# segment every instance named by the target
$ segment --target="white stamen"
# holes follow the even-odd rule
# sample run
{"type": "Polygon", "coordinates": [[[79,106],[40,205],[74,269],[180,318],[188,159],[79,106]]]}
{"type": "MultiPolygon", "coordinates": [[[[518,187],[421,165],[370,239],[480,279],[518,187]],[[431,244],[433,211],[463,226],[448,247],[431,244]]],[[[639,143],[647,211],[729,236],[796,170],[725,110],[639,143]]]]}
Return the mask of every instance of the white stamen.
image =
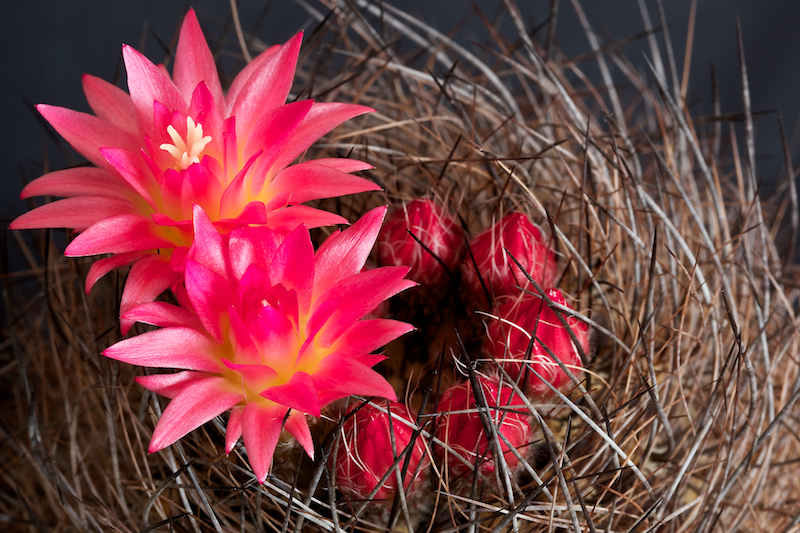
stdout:
{"type": "Polygon", "coordinates": [[[200,162],[200,157],[205,147],[213,139],[209,136],[203,136],[203,128],[201,124],[196,124],[191,117],[187,117],[187,128],[186,141],[182,138],[175,128],[170,124],[167,128],[167,132],[171,139],[173,144],[164,143],[159,146],[159,148],[169,153],[177,162],[181,170],[184,170],[192,164],[200,162]]]}

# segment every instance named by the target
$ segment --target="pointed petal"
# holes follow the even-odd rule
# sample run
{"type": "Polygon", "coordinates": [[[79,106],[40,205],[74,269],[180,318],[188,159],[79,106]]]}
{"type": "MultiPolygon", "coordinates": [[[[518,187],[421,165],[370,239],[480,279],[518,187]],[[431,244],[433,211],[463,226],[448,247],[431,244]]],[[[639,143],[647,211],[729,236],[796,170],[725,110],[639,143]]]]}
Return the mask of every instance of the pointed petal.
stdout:
{"type": "MultiPolygon", "coordinates": [[[[127,278],[120,303],[120,315],[122,316],[138,305],[152,301],[161,294],[178,279],[179,274],[172,270],[169,263],[169,258],[159,254],[149,254],[135,262],[127,278]]],[[[121,334],[126,335],[135,322],[131,320],[121,319],[121,334]]]]}
{"type": "Polygon", "coordinates": [[[385,378],[370,368],[351,359],[334,354],[323,359],[312,378],[318,391],[342,393],[346,396],[356,394],[366,396],[376,396],[396,401],[396,393],[392,387],[385,378]]]}
{"type": "MultiPolygon", "coordinates": [[[[239,215],[242,210],[242,206],[246,205],[249,201],[250,197],[246,189],[246,184],[248,180],[249,171],[260,156],[262,152],[257,152],[250,157],[242,168],[238,172],[233,180],[228,184],[223,193],[220,203],[220,216],[226,218],[233,218],[239,215]]],[[[236,156],[231,156],[232,159],[236,159],[236,156]]]]}
{"type": "Polygon", "coordinates": [[[206,335],[196,330],[188,328],[167,328],[148,332],[123,340],[106,349],[103,353],[106,357],[136,365],[155,368],[173,368],[215,373],[221,372],[224,368],[220,361],[222,351],[221,347],[206,335]]]}
{"type": "Polygon", "coordinates": [[[123,214],[104,219],[99,221],[80,234],[66,247],[65,256],[82,256],[109,253],[121,253],[152,250],[160,248],[171,248],[176,246],[164,237],[159,227],[148,217],[136,214],[123,214]]]}
{"type": "Polygon", "coordinates": [[[160,418],[155,429],[148,449],[148,453],[154,453],[172,444],[198,427],[231,408],[244,399],[242,392],[235,390],[225,378],[215,376],[199,380],[187,385],[172,399],[160,418]]]}
{"type": "Polygon", "coordinates": [[[196,314],[188,310],[165,302],[157,301],[140,304],[128,311],[120,318],[124,321],[137,322],[144,323],[164,328],[171,327],[185,327],[202,331],[203,327],[196,314]]]}
{"type": "Polygon", "coordinates": [[[261,392],[261,396],[277,403],[317,417],[321,415],[317,394],[314,382],[309,374],[297,371],[293,374],[289,381],[282,385],[271,387],[261,392]]]}
{"type": "Polygon", "coordinates": [[[238,440],[242,434],[242,417],[244,410],[244,406],[236,406],[231,410],[226,427],[226,442],[225,446],[226,454],[230,454],[233,450],[238,440]]]}
{"type": "Polygon", "coordinates": [[[288,147],[274,163],[274,168],[285,168],[302,154],[315,142],[345,121],[365,113],[374,112],[371,108],[359,105],[340,103],[328,103],[316,102],[292,138],[292,142],[288,147]]]}
{"type": "Polygon", "coordinates": [[[415,329],[413,325],[395,320],[383,319],[357,321],[336,340],[332,347],[337,354],[349,357],[362,357],[385,345],[395,339],[415,329]]]}
{"type": "Polygon", "coordinates": [[[286,421],[285,428],[300,444],[312,460],[314,459],[314,444],[308,424],[305,415],[297,411],[293,410],[286,421]]]}
{"type": "Polygon", "coordinates": [[[151,208],[156,209],[156,200],[160,200],[160,190],[159,186],[139,152],[134,152],[120,148],[101,148],[100,151],[102,155],[124,179],[126,183],[147,201],[151,208]]]}
{"type": "Polygon", "coordinates": [[[241,280],[250,265],[256,265],[264,271],[268,269],[274,255],[280,243],[280,239],[272,229],[264,227],[247,227],[235,229],[231,232],[229,240],[229,251],[232,271],[236,279],[241,280]]]}
{"type": "Polygon", "coordinates": [[[416,282],[404,278],[408,271],[408,267],[382,267],[352,276],[341,281],[320,296],[315,302],[318,305],[328,299],[332,299],[341,302],[335,312],[329,319],[319,339],[323,346],[327,346],[334,342],[346,329],[350,328],[353,323],[372,311],[384,300],[404,290],[416,286],[416,282]]]}
{"type": "Polygon", "coordinates": [[[89,74],[83,74],[83,89],[90,107],[97,117],[112,123],[123,129],[128,130],[133,134],[137,133],[137,118],[131,97],[126,92],[112,84],[89,74]]]}
{"type": "Polygon", "coordinates": [[[225,366],[239,374],[243,378],[246,388],[253,390],[258,390],[263,389],[269,386],[269,382],[275,379],[278,375],[276,371],[269,367],[261,364],[255,364],[251,365],[243,364],[237,364],[232,362],[227,359],[223,358],[222,361],[225,366]]]}
{"type": "Polygon", "coordinates": [[[368,212],[349,228],[341,233],[332,235],[320,247],[316,255],[314,290],[317,295],[321,294],[340,280],[358,273],[364,265],[373,247],[382,223],[386,213],[386,207],[378,207],[368,212]]]}
{"type": "Polygon", "coordinates": [[[114,125],[95,116],[60,107],[40,104],[35,107],[42,115],[68,143],[91,162],[97,166],[113,172],[113,167],[100,155],[100,147],[119,147],[134,150],[138,149],[138,141],[136,137],[114,125]]]}
{"type": "Polygon", "coordinates": [[[200,320],[211,336],[219,343],[223,343],[223,324],[226,320],[228,308],[234,301],[234,296],[229,283],[223,278],[197,262],[188,260],[185,267],[185,284],[187,293],[200,320]]]}
{"type": "MultiPolygon", "coordinates": [[[[298,354],[297,363],[299,365],[303,359],[307,348],[314,345],[315,339],[317,334],[327,322],[329,318],[333,315],[341,303],[337,300],[331,299],[317,306],[306,325],[306,339],[300,349],[298,354]]],[[[307,353],[312,354],[313,350],[307,353]]]]}
{"type": "Polygon", "coordinates": [[[268,209],[287,204],[298,204],[317,199],[336,197],[370,191],[381,190],[379,186],[368,180],[342,172],[329,166],[317,164],[313,161],[308,161],[287,168],[278,173],[265,192],[272,197],[267,205],[268,209]]]}
{"type": "Polygon", "coordinates": [[[249,402],[245,408],[242,417],[242,425],[244,444],[247,450],[248,458],[259,483],[263,484],[266,480],[283,424],[283,420],[288,409],[283,406],[272,405],[268,406],[262,405],[258,402],[249,402]]]}
{"type": "Polygon", "coordinates": [[[154,122],[154,102],[157,101],[164,105],[169,111],[185,111],[187,106],[187,98],[184,98],[164,71],[160,69],[140,53],[128,45],[123,45],[123,57],[126,69],[130,96],[135,107],[139,121],[141,131],[148,132],[153,130],[154,122]]]}
{"type": "Polygon", "coordinates": [[[235,362],[239,364],[251,365],[260,364],[260,354],[247,329],[233,305],[229,306],[229,314],[231,329],[229,337],[231,342],[235,362]]]}
{"type": "Polygon", "coordinates": [[[247,159],[257,152],[264,152],[259,161],[259,171],[251,186],[251,192],[254,196],[258,196],[264,187],[266,178],[271,177],[275,173],[270,170],[274,162],[291,142],[295,131],[313,104],[313,101],[307,100],[282,105],[266,113],[257,123],[247,139],[244,151],[244,158],[247,159]]]}
{"type": "Polygon", "coordinates": [[[22,191],[20,198],[24,199],[36,196],[50,195],[60,197],[95,196],[101,196],[132,201],[136,198],[137,193],[121,179],[106,170],[100,168],[86,167],[79,167],[49,173],[30,182],[22,191]]]}
{"type": "Polygon", "coordinates": [[[86,293],[89,294],[92,288],[97,281],[112,270],[119,267],[125,266],[131,263],[147,254],[146,252],[133,252],[131,253],[116,254],[110,257],[97,260],[91,266],[87,275],[85,286],[86,293]]]}
{"type": "Polygon", "coordinates": [[[342,157],[340,158],[321,158],[312,160],[316,164],[321,165],[347,173],[350,173],[367,170],[374,168],[371,164],[361,161],[342,157]]]}
{"type": "Polygon", "coordinates": [[[173,73],[174,82],[179,91],[186,97],[192,94],[199,83],[205,82],[216,104],[222,113],[224,102],[223,92],[220,83],[215,62],[201,29],[194,10],[190,9],[185,18],[182,26],[176,52],[173,73]]]}
{"type": "Polygon", "coordinates": [[[241,91],[248,83],[250,78],[254,72],[258,71],[262,64],[270,57],[282,47],[276,44],[270,47],[248,63],[245,67],[235,78],[227,92],[226,99],[226,108],[223,115],[230,116],[230,111],[238,96],[241,91]]]}
{"type": "Polygon", "coordinates": [[[68,198],[43,205],[18,217],[9,225],[10,229],[66,228],[82,231],[104,219],[134,212],[136,208],[130,201],[99,196],[81,196],[73,198],[68,198]]]}
{"type": "Polygon", "coordinates": [[[143,376],[138,376],[134,378],[138,384],[151,391],[171,399],[181,392],[187,386],[198,381],[213,376],[210,374],[201,372],[189,371],[181,371],[170,374],[158,374],[143,376]]]}
{"type": "Polygon", "coordinates": [[[350,224],[347,220],[339,215],[303,205],[291,206],[269,213],[269,225],[278,233],[287,233],[293,230],[302,224],[308,229],[313,229],[319,227],[330,226],[342,224],[350,224]]]}
{"type": "Polygon", "coordinates": [[[227,279],[229,270],[227,265],[224,239],[215,228],[209,217],[199,205],[193,205],[193,214],[194,241],[189,257],[222,278],[227,279]]]}
{"type": "Polygon", "coordinates": [[[267,273],[269,278],[274,284],[281,283],[288,289],[293,289],[297,292],[298,304],[299,309],[303,311],[307,310],[310,303],[314,273],[314,249],[307,229],[299,226],[287,237],[275,253],[267,273]]]}
{"type": "Polygon", "coordinates": [[[298,33],[286,43],[276,52],[262,63],[242,88],[231,108],[230,116],[237,116],[237,137],[245,140],[253,128],[256,122],[265,112],[284,104],[292,84],[295,73],[296,65],[302,39],[302,33],[298,33]]]}

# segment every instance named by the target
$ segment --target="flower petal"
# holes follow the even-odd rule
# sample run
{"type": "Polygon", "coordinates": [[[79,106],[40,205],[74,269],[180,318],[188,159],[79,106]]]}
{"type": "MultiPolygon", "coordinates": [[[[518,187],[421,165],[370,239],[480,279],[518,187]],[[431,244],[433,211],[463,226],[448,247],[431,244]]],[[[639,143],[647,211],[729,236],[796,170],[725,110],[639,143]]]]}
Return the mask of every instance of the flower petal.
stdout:
{"type": "Polygon", "coordinates": [[[370,191],[382,190],[378,185],[366,179],[351,175],[325,165],[320,165],[313,160],[288,167],[277,174],[265,192],[272,197],[267,205],[268,210],[287,204],[298,204],[313,200],[324,198],[329,198],[370,191]]]}
{"type": "Polygon", "coordinates": [[[231,410],[226,427],[226,454],[230,454],[233,450],[238,440],[242,434],[242,415],[244,410],[244,406],[236,406],[231,410]]]}
{"type": "Polygon", "coordinates": [[[138,116],[141,131],[147,132],[153,130],[154,122],[154,102],[157,101],[164,105],[170,112],[177,111],[186,112],[187,101],[172,82],[167,74],[130,46],[123,45],[123,57],[127,74],[129,92],[138,116]]]}
{"type": "Polygon", "coordinates": [[[129,200],[134,200],[137,194],[128,184],[115,175],[101,168],[85,167],[78,167],[49,173],[30,182],[22,191],[20,198],[24,199],[36,196],[50,195],[60,197],[95,196],[129,200]]]}
{"type": "Polygon", "coordinates": [[[288,289],[293,289],[297,292],[298,306],[301,311],[307,310],[310,303],[314,273],[314,251],[308,230],[303,227],[299,226],[288,235],[274,255],[267,274],[270,280],[278,280],[288,289]]]}
{"type": "Polygon", "coordinates": [[[350,224],[346,219],[336,214],[302,205],[297,205],[284,208],[269,214],[269,225],[278,233],[287,233],[293,230],[300,225],[304,225],[307,229],[342,224],[350,224]]]}
{"type": "Polygon", "coordinates": [[[112,123],[134,135],[137,133],[137,116],[130,95],[118,87],[99,78],[85,73],[82,80],[83,89],[90,107],[97,117],[112,123]]]}
{"type": "Polygon", "coordinates": [[[124,214],[102,219],[81,233],[66,247],[65,256],[83,256],[107,253],[121,253],[152,250],[160,248],[171,248],[176,245],[165,238],[164,234],[154,222],[148,217],[136,214],[124,214]]]}
{"type": "Polygon", "coordinates": [[[247,82],[240,91],[231,107],[230,116],[237,116],[237,138],[244,139],[250,134],[256,122],[264,113],[285,103],[288,94],[293,81],[302,38],[302,32],[297,34],[283,45],[254,71],[247,82]]]}
{"type": "MultiPolygon", "coordinates": [[[[179,279],[179,274],[170,268],[170,261],[168,257],[158,254],[149,254],[134,263],[127,278],[120,303],[120,313],[121,317],[125,315],[133,308],[144,303],[151,302],[179,279]]],[[[121,318],[121,334],[126,335],[135,322],[133,320],[121,318]]]]}
{"type": "Polygon", "coordinates": [[[250,265],[256,265],[263,271],[267,270],[280,243],[280,239],[270,228],[262,227],[246,227],[236,229],[231,232],[229,240],[229,253],[232,271],[236,279],[241,280],[250,265]]]}
{"type": "Polygon", "coordinates": [[[302,123],[293,136],[291,144],[274,163],[274,168],[285,168],[300,155],[306,151],[313,143],[342,123],[352,118],[375,110],[364,106],[334,102],[332,103],[315,102],[302,123]]]}
{"type": "Polygon", "coordinates": [[[284,406],[272,405],[266,406],[256,402],[249,402],[245,408],[242,417],[242,426],[244,443],[247,450],[248,458],[258,482],[263,484],[267,477],[274,453],[283,425],[283,420],[288,409],[284,406]]]}
{"type": "Polygon", "coordinates": [[[308,424],[305,415],[298,411],[292,410],[285,424],[285,429],[294,436],[312,460],[314,459],[314,444],[308,424]]]}
{"type": "Polygon", "coordinates": [[[386,206],[373,209],[366,213],[354,224],[343,232],[331,235],[319,248],[316,255],[314,290],[315,295],[321,294],[340,280],[359,273],[364,265],[373,247],[387,210],[386,206]]]}
{"type": "Polygon", "coordinates": [[[261,396],[277,403],[317,417],[321,415],[319,402],[317,396],[317,391],[310,375],[304,372],[298,371],[293,374],[289,381],[282,385],[270,387],[261,392],[261,396]]]}
{"type": "Polygon", "coordinates": [[[189,384],[172,399],[162,415],[156,426],[148,449],[148,453],[154,453],[172,444],[203,424],[231,408],[243,400],[243,392],[233,389],[227,379],[215,376],[199,380],[189,384]]]}
{"type": "Polygon", "coordinates": [[[212,376],[204,372],[187,371],[181,371],[176,373],[166,374],[157,374],[135,377],[135,380],[138,384],[151,391],[171,399],[181,392],[190,384],[212,376]]]}
{"type": "Polygon", "coordinates": [[[341,281],[324,293],[315,302],[315,306],[329,299],[341,302],[337,309],[328,320],[318,339],[323,346],[329,346],[346,330],[350,328],[352,324],[372,311],[384,300],[404,290],[416,286],[416,282],[404,278],[408,271],[408,267],[382,267],[352,276],[341,281]]]}
{"type": "Polygon", "coordinates": [[[173,79],[176,87],[184,95],[191,95],[199,83],[205,82],[220,112],[224,112],[224,98],[217,71],[216,65],[193,9],[190,9],[185,18],[181,29],[175,57],[175,62],[173,70],[173,79]]]}
{"type": "Polygon", "coordinates": [[[227,92],[226,99],[226,104],[225,115],[230,116],[230,111],[238,96],[242,89],[247,86],[250,78],[260,67],[264,62],[281,48],[281,45],[275,44],[254,58],[236,76],[227,92]]]}
{"type": "Polygon", "coordinates": [[[168,328],[147,332],[121,341],[106,349],[103,353],[106,357],[140,366],[158,368],[174,368],[207,372],[221,372],[224,367],[220,362],[222,354],[221,347],[206,335],[193,328],[168,328]]]}
{"type": "Polygon", "coordinates": [[[362,357],[385,345],[395,339],[415,329],[411,324],[394,320],[385,319],[359,320],[337,338],[332,347],[335,352],[341,355],[351,357],[362,357]]]}
{"type": "Polygon", "coordinates": [[[196,314],[186,309],[165,302],[157,301],[153,301],[138,305],[124,314],[121,319],[125,321],[135,322],[139,322],[164,328],[173,327],[185,327],[198,330],[202,330],[203,326],[196,314]]]}
{"type": "Polygon", "coordinates": [[[197,262],[190,260],[185,263],[185,283],[188,295],[199,318],[210,335],[219,343],[223,343],[223,322],[227,320],[227,312],[230,304],[234,302],[233,294],[229,283],[223,278],[197,262]]]}
{"type": "Polygon", "coordinates": [[[229,336],[234,356],[235,362],[239,364],[251,365],[260,364],[260,355],[258,350],[240,316],[232,304],[229,308],[229,315],[231,328],[229,336]]]}
{"type": "Polygon", "coordinates": [[[312,377],[317,390],[321,391],[341,393],[341,397],[355,394],[367,396],[376,396],[396,401],[396,392],[384,377],[365,365],[346,357],[333,354],[323,359],[312,377]]]}
{"type": "Polygon", "coordinates": [[[92,115],[54,106],[40,104],[35,107],[42,115],[71,146],[91,162],[97,166],[113,172],[113,168],[102,156],[99,150],[103,147],[118,147],[133,150],[138,149],[138,140],[134,135],[110,123],[92,115]]]}
{"type": "Polygon", "coordinates": [[[160,190],[159,185],[154,178],[147,165],[139,153],[120,148],[101,148],[100,151],[102,155],[124,179],[126,183],[147,201],[151,208],[157,209],[156,200],[160,200],[160,190]]]}
{"type": "Polygon", "coordinates": [[[116,254],[110,257],[97,260],[91,266],[87,275],[85,286],[86,293],[89,294],[92,288],[97,281],[111,271],[116,268],[128,265],[141,257],[147,254],[147,252],[132,252],[128,253],[116,254]]]}
{"type": "Polygon", "coordinates": [[[188,257],[223,278],[227,278],[229,270],[227,265],[225,245],[223,238],[215,228],[209,217],[200,205],[193,205],[193,219],[194,239],[192,249],[188,257]]]}
{"type": "Polygon", "coordinates": [[[275,173],[270,171],[272,164],[291,143],[293,134],[313,104],[311,100],[290,103],[280,106],[266,113],[257,123],[247,139],[244,150],[243,157],[248,159],[258,152],[264,152],[259,161],[258,179],[254,179],[250,189],[254,197],[258,195],[264,187],[265,179],[271,176],[275,173]]]}
{"type": "Polygon", "coordinates": [[[100,196],[82,196],[72,198],[67,198],[43,205],[24,214],[13,221],[10,226],[11,229],[64,228],[71,228],[77,231],[83,231],[99,221],[107,218],[130,213],[137,209],[130,201],[100,196]]]}
{"type": "Polygon", "coordinates": [[[347,173],[350,173],[367,170],[374,168],[371,164],[358,160],[342,157],[340,158],[321,158],[312,160],[316,164],[321,165],[347,173]]]}

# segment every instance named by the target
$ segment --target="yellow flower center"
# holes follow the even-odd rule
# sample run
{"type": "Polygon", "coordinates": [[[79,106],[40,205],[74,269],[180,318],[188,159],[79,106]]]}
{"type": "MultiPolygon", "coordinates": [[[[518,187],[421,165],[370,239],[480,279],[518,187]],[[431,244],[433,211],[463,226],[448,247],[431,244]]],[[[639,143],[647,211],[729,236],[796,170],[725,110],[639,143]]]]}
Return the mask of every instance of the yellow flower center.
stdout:
{"type": "Polygon", "coordinates": [[[205,147],[213,138],[209,136],[203,136],[203,128],[201,124],[196,124],[191,117],[187,117],[187,132],[185,141],[173,126],[169,125],[167,129],[173,144],[165,143],[160,145],[159,148],[169,153],[176,161],[176,167],[183,171],[192,164],[200,162],[200,157],[205,147]]]}

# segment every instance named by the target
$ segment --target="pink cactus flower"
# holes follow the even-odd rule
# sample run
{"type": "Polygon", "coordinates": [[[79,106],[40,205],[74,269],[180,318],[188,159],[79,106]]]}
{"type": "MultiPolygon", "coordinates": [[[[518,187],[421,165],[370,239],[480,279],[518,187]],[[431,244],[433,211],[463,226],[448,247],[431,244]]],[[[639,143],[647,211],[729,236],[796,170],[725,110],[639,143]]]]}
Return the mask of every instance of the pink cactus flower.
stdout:
{"type": "MultiPolygon", "coordinates": [[[[549,248],[540,231],[525,214],[515,212],[507,215],[498,223],[477,236],[469,244],[480,274],[487,288],[494,297],[506,295],[516,295],[519,291],[516,287],[529,287],[530,283],[525,275],[503,249],[507,249],[529,274],[542,286],[551,286],[556,274],[556,266],[554,254],[549,248]]],[[[462,274],[464,282],[476,298],[483,298],[484,293],[481,282],[470,257],[466,256],[462,264],[462,274]]]]}
{"type": "Polygon", "coordinates": [[[221,233],[239,226],[266,226],[285,233],[302,224],[309,228],[348,222],[338,215],[301,205],[307,201],[380,189],[374,184],[350,173],[371,168],[367,163],[348,159],[317,159],[290,165],[317,140],[344,121],[373,110],[363,106],[307,100],[286,103],[298,59],[302,33],[280,46],[272,46],[247,65],[224,95],[213,58],[193,11],[189,11],[180,31],[172,79],[163,66],[156,66],[130,46],[122,47],[130,95],[101,79],[86,75],[82,85],[95,116],[48,105],[36,106],[45,119],[80,153],[95,165],[53,172],[31,182],[22,192],[22,198],[49,195],[66,198],[40,207],[12,221],[11,229],[66,227],[80,233],[65,250],[67,256],[113,255],[95,262],[86,279],[87,292],[109,270],[134,263],[122,297],[121,314],[179,284],[187,252],[192,244],[192,205],[199,204],[221,233]]]}
{"type": "MultiPolygon", "coordinates": [[[[491,476],[495,470],[492,448],[486,436],[477,407],[476,399],[469,381],[464,381],[446,390],[441,399],[437,409],[441,416],[437,429],[437,437],[449,447],[436,447],[437,455],[445,458],[451,477],[458,477],[471,472],[476,461],[478,462],[478,472],[485,477],[491,476]],[[465,459],[469,464],[460,459],[465,459]]],[[[529,444],[531,435],[528,415],[524,414],[525,408],[523,402],[513,393],[513,389],[496,378],[477,376],[482,389],[491,419],[497,430],[505,436],[514,448],[519,449],[519,454],[523,456],[527,453],[522,447],[529,444]]],[[[499,439],[505,460],[510,470],[514,471],[520,462],[503,439],[499,439]]]]}
{"type": "MultiPolygon", "coordinates": [[[[402,403],[390,402],[388,409],[385,402],[376,403],[380,408],[370,402],[360,409],[344,423],[336,457],[336,480],[338,488],[350,497],[356,499],[366,499],[392,465],[396,457],[408,447],[415,432],[409,425],[416,420],[402,403]],[[391,427],[389,415],[384,410],[391,411],[391,427]],[[392,448],[392,432],[395,449],[392,448]]],[[[418,492],[424,480],[428,463],[422,436],[418,436],[408,453],[411,455],[403,482],[407,496],[418,492]]],[[[393,473],[375,494],[374,499],[391,502],[397,489],[397,476],[393,473]]],[[[350,407],[349,413],[359,406],[359,401],[350,407]]],[[[407,456],[403,456],[399,464],[401,470],[407,456]]]]}
{"type": "MultiPolygon", "coordinates": [[[[520,297],[508,300],[500,306],[497,315],[505,321],[493,321],[488,327],[489,341],[486,348],[497,360],[505,360],[502,364],[512,379],[518,380],[532,333],[542,342],[578,377],[581,373],[582,363],[579,353],[567,331],[558,319],[555,312],[545,304],[543,299],[535,295],[526,293],[520,297]]],[[[573,383],[537,340],[532,347],[530,357],[525,364],[532,368],[555,387],[562,390],[573,383]]],[[[553,396],[552,390],[533,374],[529,372],[526,392],[529,396],[537,398],[547,398],[553,396]]],[[[588,325],[578,319],[563,315],[578,340],[584,353],[588,353],[588,325]]],[[[551,288],[547,292],[548,297],[555,303],[571,308],[566,301],[560,290],[551,288]]]]}
{"type": "Polygon", "coordinates": [[[314,450],[306,415],[319,417],[323,406],[354,393],[396,400],[391,384],[370,368],[385,358],[371,352],[414,328],[397,320],[360,320],[385,299],[416,284],[404,278],[407,267],[388,267],[360,273],[378,234],[386,208],[373,209],[346,231],[333,233],[315,253],[307,230],[300,225],[282,240],[270,229],[262,226],[237,228],[224,235],[219,233],[201,206],[194,206],[194,245],[186,260],[185,289],[178,291],[180,307],[162,302],[145,303],[128,312],[124,317],[163,328],[117,342],[103,353],[110,358],[146,367],[179,369],[179,372],[138,377],[137,382],[146,388],[171,399],[155,429],[148,449],[152,453],[165,448],[211,419],[231,409],[227,425],[226,452],[230,452],[241,435],[258,481],[264,483],[282,428],[288,430],[312,458],[314,450]]]}
{"type": "Polygon", "coordinates": [[[423,285],[437,285],[446,277],[446,271],[442,264],[451,272],[455,270],[463,250],[463,232],[454,219],[442,208],[429,199],[416,199],[391,214],[379,235],[378,248],[381,265],[405,265],[411,268],[409,276],[423,285]],[[441,260],[441,264],[410,235],[410,231],[441,260]]]}

